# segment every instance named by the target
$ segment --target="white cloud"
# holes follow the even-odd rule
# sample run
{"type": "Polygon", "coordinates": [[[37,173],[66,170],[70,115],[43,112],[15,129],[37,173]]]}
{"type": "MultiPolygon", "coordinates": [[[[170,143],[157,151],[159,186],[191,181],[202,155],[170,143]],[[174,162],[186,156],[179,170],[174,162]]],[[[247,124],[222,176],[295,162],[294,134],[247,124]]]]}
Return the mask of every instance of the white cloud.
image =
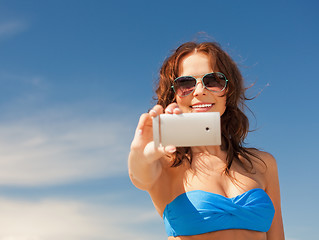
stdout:
{"type": "Polygon", "coordinates": [[[9,37],[15,35],[24,31],[27,29],[27,25],[26,22],[19,20],[10,20],[12,21],[8,21],[0,23],[0,39],[5,37],[9,37]]]}
{"type": "Polygon", "coordinates": [[[135,226],[153,223],[157,224],[161,222],[160,217],[155,215],[154,211],[146,218],[135,218],[146,209],[137,206],[103,205],[90,204],[72,200],[51,199],[43,200],[36,202],[16,200],[12,199],[0,198],[0,240],[54,240],[58,239],[79,240],[103,240],[120,240],[124,239],[139,240],[147,240],[151,239],[156,240],[165,239],[164,227],[154,231],[147,229],[140,231],[135,226]]]}
{"type": "Polygon", "coordinates": [[[126,124],[127,120],[121,119],[111,121],[104,118],[76,116],[59,110],[50,110],[31,118],[7,122],[0,123],[0,184],[29,185],[55,184],[82,179],[100,177],[104,177],[121,173],[127,171],[127,167],[126,163],[132,131],[131,130],[132,126],[126,124]]]}

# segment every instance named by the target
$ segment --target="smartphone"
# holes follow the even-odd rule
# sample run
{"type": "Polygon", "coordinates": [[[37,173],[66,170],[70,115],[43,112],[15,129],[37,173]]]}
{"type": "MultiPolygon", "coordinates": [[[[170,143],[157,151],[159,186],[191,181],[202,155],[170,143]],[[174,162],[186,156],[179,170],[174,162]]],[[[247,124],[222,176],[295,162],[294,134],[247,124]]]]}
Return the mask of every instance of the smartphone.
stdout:
{"type": "Polygon", "coordinates": [[[156,147],[162,146],[173,145],[177,147],[198,146],[221,145],[220,112],[202,112],[200,113],[194,113],[172,114],[161,114],[153,118],[153,139],[156,147]]]}

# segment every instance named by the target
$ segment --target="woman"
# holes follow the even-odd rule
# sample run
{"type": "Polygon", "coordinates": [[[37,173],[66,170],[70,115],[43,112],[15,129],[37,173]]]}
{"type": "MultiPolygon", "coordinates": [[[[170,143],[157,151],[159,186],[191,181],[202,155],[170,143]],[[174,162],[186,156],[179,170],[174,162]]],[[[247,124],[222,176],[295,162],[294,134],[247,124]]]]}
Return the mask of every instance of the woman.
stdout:
{"type": "Polygon", "coordinates": [[[163,218],[168,239],[190,240],[233,239],[284,240],[284,233],[281,212],[279,184],[276,161],[270,154],[253,149],[243,147],[243,142],[247,134],[249,125],[248,120],[243,111],[245,96],[245,91],[241,74],[233,60],[215,43],[207,42],[201,43],[189,42],[180,46],[164,63],[160,71],[160,77],[157,90],[158,104],[140,117],[135,136],[132,142],[129,158],[129,173],[131,180],[136,187],[149,192],[156,209],[163,218]],[[160,114],[196,113],[197,112],[220,112],[221,118],[222,146],[181,147],[169,146],[155,148],[152,133],[152,118],[160,114]]]}

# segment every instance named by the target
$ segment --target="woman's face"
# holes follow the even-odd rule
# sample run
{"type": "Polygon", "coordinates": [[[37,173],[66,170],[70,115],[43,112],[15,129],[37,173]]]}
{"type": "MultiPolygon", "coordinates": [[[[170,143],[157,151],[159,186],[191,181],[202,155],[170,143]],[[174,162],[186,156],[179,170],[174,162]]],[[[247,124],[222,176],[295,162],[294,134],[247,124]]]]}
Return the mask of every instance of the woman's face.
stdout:
{"type": "Polygon", "coordinates": [[[214,67],[215,63],[211,64],[210,60],[207,54],[200,52],[188,54],[181,60],[179,68],[179,76],[195,76],[198,83],[194,91],[190,94],[184,97],[176,96],[176,101],[182,111],[186,113],[193,112],[219,112],[221,116],[225,112],[226,106],[226,99],[225,90],[219,93],[212,92],[205,88],[202,83],[201,79],[205,74],[213,72],[218,72],[218,69],[212,69],[212,64],[214,67]]]}

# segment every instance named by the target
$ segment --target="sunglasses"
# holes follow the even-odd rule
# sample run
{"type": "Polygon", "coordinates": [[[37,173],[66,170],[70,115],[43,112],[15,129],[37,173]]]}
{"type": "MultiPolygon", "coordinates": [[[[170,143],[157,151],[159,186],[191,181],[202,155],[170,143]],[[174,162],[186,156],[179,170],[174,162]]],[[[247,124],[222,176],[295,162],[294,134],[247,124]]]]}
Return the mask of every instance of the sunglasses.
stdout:
{"type": "Polygon", "coordinates": [[[201,79],[201,81],[204,87],[208,90],[212,92],[217,93],[224,91],[227,85],[228,80],[224,74],[219,72],[211,72],[213,73],[209,73],[205,74],[202,78],[196,78],[193,76],[183,76],[176,78],[171,86],[176,94],[181,97],[184,97],[190,94],[194,91],[196,87],[199,82],[197,82],[197,79],[201,79]]]}

